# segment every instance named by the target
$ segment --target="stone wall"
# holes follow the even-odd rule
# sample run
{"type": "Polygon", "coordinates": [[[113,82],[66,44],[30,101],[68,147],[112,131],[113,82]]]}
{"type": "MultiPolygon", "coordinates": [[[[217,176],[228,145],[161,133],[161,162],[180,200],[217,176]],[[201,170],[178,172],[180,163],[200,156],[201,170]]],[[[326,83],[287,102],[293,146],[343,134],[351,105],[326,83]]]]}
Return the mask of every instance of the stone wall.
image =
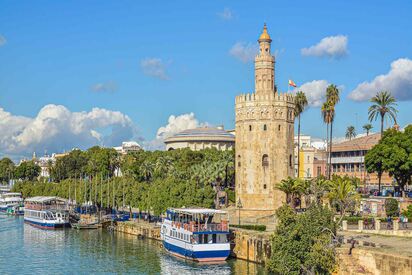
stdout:
{"type": "Polygon", "coordinates": [[[122,232],[128,234],[140,236],[147,238],[158,240],[160,241],[161,240],[160,235],[160,227],[158,227],[153,224],[151,224],[143,222],[139,223],[133,222],[118,222],[115,230],[118,232],[122,232]]]}
{"type": "Polygon", "coordinates": [[[257,233],[256,231],[242,230],[237,229],[231,233],[233,233],[234,243],[232,249],[232,256],[236,258],[244,260],[262,264],[266,263],[269,258],[270,260],[271,251],[270,234],[266,233],[257,233]]]}

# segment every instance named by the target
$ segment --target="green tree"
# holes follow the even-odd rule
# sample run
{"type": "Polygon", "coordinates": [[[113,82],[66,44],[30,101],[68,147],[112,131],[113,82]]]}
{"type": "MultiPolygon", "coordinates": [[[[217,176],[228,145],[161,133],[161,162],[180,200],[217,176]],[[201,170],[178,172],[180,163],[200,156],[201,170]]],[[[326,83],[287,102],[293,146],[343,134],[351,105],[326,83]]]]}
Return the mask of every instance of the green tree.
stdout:
{"type": "Polygon", "coordinates": [[[396,105],[396,100],[389,91],[381,91],[376,94],[376,96],[372,97],[370,101],[371,101],[372,105],[368,108],[369,121],[371,122],[379,117],[381,118],[381,137],[383,136],[384,126],[384,122],[385,116],[389,116],[389,118],[396,122],[396,116],[397,112],[396,105]]]}
{"type": "Polygon", "coordinates": [[[347,128],[345,137],[350,140],[355,137],[356,137],[356,133],[355,128],[354,126],[348,126],[347,128]]]}
{"type": "Polygon", "coordinates": [[[275,232],[272,237],[272,250],[271,257],[267,265],[269,271],[279,274],[330,274],[333,270],[336,264],[335,258],[336,254],[332,240],[336,233],[336,225],[333,220],[333,214],[328,208],[313,204],[304,214],[296,214],[290,206],[284,205],[276,211],[276,216],[278,220],[278,224],[275,232]]]}
{"type": "Polygon", "coordinates": [[[329,155],[328,178],[330,178],[331,174],[331,156],[333,141],[333,123],[336,115],[335,112],[335,107],[338,102],[339,104],[340,98],[340,92],[336,85],[332,84],[327,87],[326,94],[326,100],[329,104],[330,106],[329,110],[330,114],[330,131],[329,140],[330,138],[329,147],[329,155]]]}
{"type": "Polygon", "coordinates": [[[398,216],[399,214],[399,205],[397,200],[393,198],[389,198],[385,200],[385,211],[387,216],[389,217],[398,216]]]}
{"type": "Polygon", "coordinates": [[[359,201],[360,199],[359,195],[356,191],[356,185],[348,178],[334,176],[331,183],[328,195],[329,201],[331,206],[335,206],[339,210],[340,216],[338,223],[339,224],[349,209],[353,209],[359,201]]]}
{"type": "Polygon", "coordinates": [[[0,161],[0,182],[3,183],[8,183],[13,177],[15,166],[12,160],[6,157],[7,158],[2,158],[0,161]]]}
{"type": "Polygon", "coordinates": [[[305,93],[301,91],[298,91],[295,96],[294,98],[295,106],[294,111],[295,119],[297,116],[298,120],[298,175],[299,177],[300,165],[300,137],[301,119],[301,115],[304,111],[308,104],[308,102],[305,93]]]}
{"type": "Polygon", "coordinates": [[[295,208],[296,206],[295,200],[300,198],[304,191],[304,181],[299,179],[296,179],[289,177],[287,179],[283,179],[280,183],[277,184],[275,188],[285,193],[286,197],[286,203],[290,205],[291,207],[295,208]]]}
{"type": "Polygon", "coordinates": [[[328,153],[327,158],[327,176],[329,179],[330,175],[330,169],[329,171],[330,163],[330,157],[329,159],[330,152],[330,148],[329,131],[329,127],[331,124],[334,118],[335,113],[334,108],[334,106],[329,102],[324,102],[321,108],[321,112],[324,123],[327,125],[327,136],[326,134],[327,150],[328,153]]]}
{"type": "Polygon", "coordinates": [[[32,161],[24,161],[17,166],[15,170],[15,177],[19,179],[32,181],[37,178],[40,174],[41,170],[40,166],[39,166],[32,161]]]}
{"type": "Polygon", "coordinates": [[[363,128],[366,132],[367,136],[368,136],[370,131],[373,127],[372,124],[368,123],[364,125],[363,124],[363,128]]]}

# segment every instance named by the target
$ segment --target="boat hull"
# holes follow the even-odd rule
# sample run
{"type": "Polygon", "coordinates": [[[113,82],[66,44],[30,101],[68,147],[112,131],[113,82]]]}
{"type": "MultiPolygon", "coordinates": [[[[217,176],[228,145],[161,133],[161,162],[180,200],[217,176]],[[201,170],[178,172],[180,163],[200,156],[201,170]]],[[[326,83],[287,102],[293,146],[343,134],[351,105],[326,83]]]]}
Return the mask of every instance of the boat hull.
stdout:
{"type": "Polygon", "coordinates": [[[64,228],[70,226],[70,223],[45,223],[40,221],[36,221],[24,219],[24,222],[28,224],[38,228],[51,230],[64,228]]]}
{"type": "Polygon", "coordinates": [[[217,250],[199,251],[195,251],[189,250],[167,242],[168,241],[163,241],[163,245],[166,250],[170,253],[176,256],[186,259],[201,262],[224,262],[228,257],[230,253],[230,249],[228,250],[217,250]]]}

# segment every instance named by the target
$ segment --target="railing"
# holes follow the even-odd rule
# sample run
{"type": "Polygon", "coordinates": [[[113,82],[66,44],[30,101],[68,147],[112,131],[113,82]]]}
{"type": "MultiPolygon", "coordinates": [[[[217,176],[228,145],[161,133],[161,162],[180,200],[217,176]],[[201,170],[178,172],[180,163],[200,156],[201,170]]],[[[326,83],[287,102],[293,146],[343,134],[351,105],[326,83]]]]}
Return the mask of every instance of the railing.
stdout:
{"type": "Polygon", "coordinates": [[[194,222],[190,222],[189,224],[185,223],[181,223],[175,222],[172,223],[172,226],[176,228],[183,228],[186,230],[193,232],[207,232],[218,231],[229,232],[229,226],[227,222],[223,221],[220,223],[202,224],[198,224],[194,222]]]}
{"type": "Polygon", "coordinates": [[[31,204],[27,204],[26,202],[25,207],[25,209],[36,210],[68,210],[68,209],[67,205],[47,205],[31,204]]]}

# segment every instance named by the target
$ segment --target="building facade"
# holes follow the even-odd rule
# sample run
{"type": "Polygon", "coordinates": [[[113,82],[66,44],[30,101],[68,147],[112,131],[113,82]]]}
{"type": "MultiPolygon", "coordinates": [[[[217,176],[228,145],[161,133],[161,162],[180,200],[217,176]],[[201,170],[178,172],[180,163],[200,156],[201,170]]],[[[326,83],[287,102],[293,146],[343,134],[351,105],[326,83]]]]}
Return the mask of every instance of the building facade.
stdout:
{"type": "MultiPolygon", "coordinates": [[[[375,188],[378,184],[378,178],[376,173],[367,173],[365,167],[365,156],[368,150],[369,150],[380,141],[380,134],[372,134],[370,135],[357,138],[337,144],[333,144],[332,149],[331,163],[332,165],[332,174],[340,175],[341,176],[345,175],[358,178],[368,186],[371,188],[375,188]]],[[[381,180],[383,185],[392,186],[392,178],[386,173],[384,173],[381,180]]]]}
{"type": "Polygon", "coordinates": [[[294,97],[290,94],[283,94],[277,91],[275,84],[275,59],[271,52],[271,40],[265,25],[262,33],[259,38],[259,52],[255,59],[255,91],[250,94],[244,94],[237,96],[235,100],[236,134],[236,202],[242,209],[242,215],[260,215],[273,213],[285,200],[285,195],[275,188],[276,184],[289,176],[294,177],[294,97]]]}
{"type": "Polygon", "coordinates": [[[142,150],[141,146],[136,142],[134,141],[128,141],[126,142],[122,142],[122,144],[121,146],[113,147],[119,154],[126,154],[130,152],[136,152],[142,150]]]}
{"type": "Polygon", "coordinates": [[[234,148],[235,144],[235,136],[231,133],[225,130],[223,126],[217,127],[201,127],[193,129],[184,130],[166,139],[165,138],[166,150],[170,150],[188,148],[192,150],[196,151],[209,148],[215,148],[218,150],[230,150],[234,148]]]}

